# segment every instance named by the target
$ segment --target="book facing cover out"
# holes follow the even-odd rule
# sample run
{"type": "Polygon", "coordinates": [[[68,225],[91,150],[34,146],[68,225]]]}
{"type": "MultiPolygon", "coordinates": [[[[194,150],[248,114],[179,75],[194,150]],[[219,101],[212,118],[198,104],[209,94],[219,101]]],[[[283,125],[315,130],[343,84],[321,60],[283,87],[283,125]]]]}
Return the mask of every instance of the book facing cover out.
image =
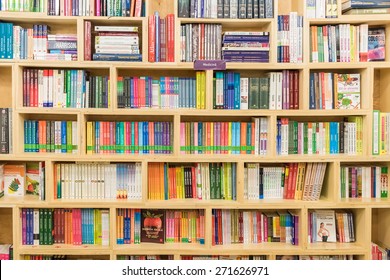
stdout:
{"type": "Polygon", "coordinates": [[[5,196],[23,196],[24,194],[25,176],[25,165],[21,164],[6,164],[4,167],[4,188],[5,196]]]}
{"type": "Polygon", "coordinates": [[[360,109],[360,74],[335,74],[335,78],[337,99],[336,109],[360,109]]]}
{"type": "Polygon", "coordinates": [[[313,240],[315,240],[318,242],[336,242],[336,232],[335,211],[333,210],[317,210],[315,211],[316,215],[316,232],[312,233],[317,237],[313,240]]]}
{"type": "Polygon", "coordinates": [[[385,28],[369,28],[368,31],[368,61],[384,61],[385,59],[385,28]]]}
{"type": "Polygon", "coordinates": [[[141,213],[141,242],[160,243],[164,243],[164,229],[165,227],[164,223],[165,219],[164,214],[164,210],[154,209],[148,209],[150,210],[143,209],[141,213]]]}

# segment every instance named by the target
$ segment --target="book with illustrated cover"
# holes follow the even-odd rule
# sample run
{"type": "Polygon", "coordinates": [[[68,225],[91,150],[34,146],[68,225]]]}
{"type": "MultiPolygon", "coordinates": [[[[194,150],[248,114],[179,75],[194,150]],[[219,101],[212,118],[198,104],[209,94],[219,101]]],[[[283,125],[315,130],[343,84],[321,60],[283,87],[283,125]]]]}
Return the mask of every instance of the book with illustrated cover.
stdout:
{"type": "Polygon", "coordinates": [[[23,164],[6,164],[4,167],[4,192],[5,196],[23,196],[24,194],[25,178],[25,165],[23,164]]]}
{"type": "Polygon", "coordinates": [[[164,223],[165,219],[164,214],[164,210],[154,209],[143,209],[141,213],[141,242],[160,243],[164,244],[164,235],[165,237],[164,230],[165,226],[164,223]]]}
{"type": "Polygon", "coordinates": [[[315,213],[315,221],[316,229],[314,233],[312,234],[316,236],[316,238],[312,238],[318,242],[336,242],[336,228],[335,211],[333,210],[316,210],[315,213]]]}
{"type": "Polygon", "coordinates": [[[26,164],[26,194],[29,195],[33,195],[40,196],[43,198],[42,196],[44,191],[44,163],[42,162],[29,162],[27,163],[26,164]]]}
{"type": "Polygon", "coordinates": [[[382,28],[369,28],[368,31],[368,61],[384,61],[385,59],[385,28],[381,27],[382,28]]]}
{"type": "Polygon", "coordinates": [[[336,109],[360,109],[360,74],[335,74],[334,78],[336,91],[335,92],[337,98],[336,109]]]}

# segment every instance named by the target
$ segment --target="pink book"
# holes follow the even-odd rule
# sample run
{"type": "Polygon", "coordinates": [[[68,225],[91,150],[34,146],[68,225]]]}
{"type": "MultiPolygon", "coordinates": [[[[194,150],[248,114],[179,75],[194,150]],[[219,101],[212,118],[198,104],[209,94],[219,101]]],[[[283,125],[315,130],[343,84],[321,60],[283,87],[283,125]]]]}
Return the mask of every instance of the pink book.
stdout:
{"type": "Polygon", "coordinates": [[[133,103],[134,108],[138,108],[140,107],[139,102],[139,92],[138,94],[139,80],[138,82],[139,78],[137,77],[133,77],[133,86],[134,90],[133,103]]]}
{"type": "Polygon", "coordinates": [[[27,221],[26,220],[26,211],[27,211],[26,209],[22,209],[22,243],[23,245],[27,245],[26,242],[27,244],[26,239],[27,241],[26,225],[27,221]]]}
{"type": "Polygon", "coordinates": [[[95,12],[96,16],[100,16],[101,15],[101,11],[100,0],[96,0],[95,5],[95,12]]]}

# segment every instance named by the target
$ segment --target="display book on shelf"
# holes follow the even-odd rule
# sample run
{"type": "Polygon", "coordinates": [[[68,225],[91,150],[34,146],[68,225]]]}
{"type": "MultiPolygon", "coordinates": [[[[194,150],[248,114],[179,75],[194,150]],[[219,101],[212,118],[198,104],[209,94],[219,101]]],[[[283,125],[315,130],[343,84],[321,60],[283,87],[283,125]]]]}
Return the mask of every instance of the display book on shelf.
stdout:
{"type": "MultiPolygon", "coordinates": [[[[206,201],[203,207],[198,204],[188,204],[190,209],[205,209],[206,225],[211,233],[205,237],[205,246],[188,244],[190,246],[172,246],[178,253],[174,255],[195,253],[195,251],[203,250],[203,255],[212,254],[216,250],[224,254],[245,253],[250,254],[254,253],[268,255],[269,258],[273,258],[277,255],[316,254],[329,254],[328,248],[335,248],[326,243],[325,248],[318,248],[313,244],[308,244],[304,238],[308,221],[300,220],[300,226],[299,230],[300,242],[298,246],[290,246],[286,245],[278,246],[271,244],[252,245],[252,249],[244,250],[241,246],[234,247],[212,246],[211,226],[211,210],[220,208],[229,209],[229,205],[235,206],[230,208],[270,210],[291,209],[301,217],[309,210],[320,208],[331,209],[335,208],[351,209],[357,218],[356,231],[357,242],[348,247],[341,244],[336,244],[337,254],[352,254],[359,258],[369,258],[370,253],[368,249],[372,229],[369,229],[370,219],[365,215],[367,211],[371,213],[376,206],[375,202],[345,202],[339,199],[338,192],[339,178],[334,178],[339,172],[339,164],[346,162],[355,162],[354,159],[341,156],[337,157],[316,155],[303,157],[291,155],[287,158],[276,157],[275,147],[268,145],[267,154],[260,159],[256,156],[244,155],[217,155],[207,154],[203,157],[196,155],[180,155],[178,142],[173,144],[173,155],[155,155],[156,159],[143,155],[132,156],[131,149],[128,161],[141,162],[143,178],[147,177],[147,163],[156,161],[178,163],[185,161],[194,162],[201,161],[212,162],[227,161],[236,162],[238,166],[239,186],[237,190],[237,201],[206,201]],[[312,162],[325,160],[329,166],[325,183],[323,195],[318,203],[314,205],[304,202],[292,203],[288,200],[271,202],[268,204],[247,202],[244,198],[243,172],[245,163],[257,162],[272,166],[271,162],[286,163],[305,160],[312,162]],[[269,255],[266,250],[277,249],[277,253],[269,255]]],[[[45,109],[23,108],[21,100],[21,89],[16,86],[14,81],[12,85],[16,90],[11,90],[12,94],[8,93],[10,101],[2,101],[5,105],[14,109],[14,114],[18,123],[17,130],[22,133],[22,120],[31,118],[37,120],[41,117],[47,120],[59,120],[63,118],[69,121],[77,120],[80,125],[76,131],[85,136],[86,120],[101,121],[106,119],[111,121],[116,119],[109,110],[116,107],[115,101],[116,77],[112,77],[111,90],[111,104],[108,110],[79,110],[75,113],[61,109],[55,110],[53,115],[45,109]]],[[[340,113],[336,111],[316,111],[310,112],[308,98],[305,93],[308,88],[308,76],[302,73],[308,70],[315,70],[317,66],[309,63],[309,57],[306,55],[302,64],[296,65],[278,65],[275,51],[276,39],[271,34],[270,45],[271,43],[270,63],[262,65],[256,64],[228,64],[228,68],[238,71],[262,69],[276,71],[288,68],[299,71],[303,83],[300,83],[300,97],[298,114],[304,121],[313,118],[326,120],[330,117],[326,114],[329,112],[337,118],[340,114],[355,115],[362,115],[368,120],[373,108],[370,102],[362,104],[362,111],[344,111],[340,113]]],[[[169,116],[167,119],[173,120],[176,125],[175,136],[175,141],[178,141],[179,126],[180,120],[187,121],[197,117],[201,120],[213,120],[215,116],[221,120],[227,119],[248,120],[248,116],[260,114],[270,119],[269,130],[270,135],[276,136],[276,119],[280,116],[294,116],[295,112],[289,115],[288,111],[284,112],[272,111],[242,111],[236,112],[231,116],[227,117],[228,113],[221,110],[212,110],[211,93],[211,71],[207,71],[207,91],[206,110],[194,111],[190,110],[176,111],[163,111],[169,116]]],[[[52,187],[54,180],[54,163],[59,162],[88,162],[95,158],[87,156],[84,140],[78,139],[79,149],[75,155],[69,155],[69,161],[64,157],[59,157],[55,154],[45,155],[47,174],[47,202],[49,207],[57,209],[73,208],[77,209],[81,206],[78,201],[54,199],[54,191],[52,187]]],[[[149,64],[134,66],[130,66],[113,63],[109,65],[110,70],[105,72],[112,74],[131,72],[132,67],[140,69],[146,73],[155,71],[159,74],[165,71],[179,72],[186,70],[191,73],[188,64],[182,64],[175,59],[175,63],[167,65],[149,64]]],[[[24,255],[45,254],[45,249],[38,247],[30,247],[22,245],[22,218],[15,218],[20,215],[12,215],[17,238],[13,241],[17,258],[24,255]]],[[[164,253],[168,254],[172,253],[171,247],[155,247],[142,242],[138,247],[130,246],[122,247],[111,242],[108,246],[100,248],[103,254],[123,255],[126,250],[138,255],[144,248],[154,250],[163,248],[164,253]]],[[[3,200],[3,207],[16,205],[17,214],[22,213],[24,208],[34,209],[45,208],[37,201],[26,200],[24,206],[20,203],[9,200],[3,200]]],[[[50,64],[44,62],[40,64],[29,61],[28,63],[6,62],[4,68],[12,64],[18,70],[11,73],[21,82],[21,69],[29,67],[38,67],[43,64],[45,68],[51,68],[50,64]]],[[[141,121],[148,120],[158,120],[155,116],[161,111],[131,111],[115,109],[115,114],[124,112],[130,116],[141,114],[141,121]]],[[[80,55],[80,61],[62,64],[69,68],[74,67],[92,70],[106,67],[99,64],[83,63],[80,55]]],[[[17,142],[14,148],[15,161],[31,161],[31,155],[23,152],[21,142],[17,142]]],[[[281,10],[276,14],[284,14],[294,10],[303,14],[303,8],[299,6],[298,1],[292,1],[292,5],[285,7],[278,5],[275,11],[281,10]]],[[[120,201],[108,200],[109,215],[117,216],[117,210],[126,208],[120,201]]],[[[125,156],[117,155],[100,155],[96,160],[105,162],[127,161],[125,156]]],[[[274,18],[257,20],[264,30],[271,30],[276,24],[275,20],[276,12],[274,18]]],[[[367,84],[374,79],[374,74],[361,73],[367,77],[367,83],[362,90],[362,100],[369,100],[368,88],[367,84]]],[[[220,22],[227,22],[226,27],[234,31],[234,24],[243,28],[243,24],[237,19],[225,19],[220,22]]],[[[176,2],[160,8],[160,13],[176,13],[176,2]]],[[[83,200],[87,207],[96,208],[102,208],[102,202],[83,200]]],[[[147,202],[155,208],[164,209],[168,201],[154,202],[147,202]]],[[[82,249],[76,246],[72,246],[68,254],[83,254],[82,249]]],[[[379,215],[386,210],[385,203],[378,202],[378,209],[374,209],[379,215]],[[381,207],[385,208],[382,212],[381,207]]],[[[364,137],[364,155],[368,155],[369,139],[364,137]]],[[[142,201],[138,204],[140,208],[146,208],[146,194],[144,189],[142,201]]],[[[375,64],[361,64],[355,68],[362,69],[375,67],[375,64]]],[[[322,67],[332,70],[343,66],[339,65],[327,65],[322,67]]],[[[148,10],[150,16],[156,9],[151,3],[148,10]]],[[[176,21],[186,23],[192,20],[180,18],[176,21]]],[[[177,202],[177,209],[188,209],[178,202],[177,202]]],[[[79,211],[75,211],[74,219],[80,219],[79,211]]],[[[115,218],[111,218],[111,228],[116,224],[115,218]]],[[[145,48],[146,43],[143,39],[143,54],[146,55],[145,48]]],[[[110,20],[103,19],[104,24],[111,25],[110,20]]],[[[54,22],[58,19],[48,17],[48,21],[54,22]]],[[[249,31],[258,29],[250,24],[249,31]]],[[[365,121],[365,125],[371,127],[371,122],[365,121]]],[[[357,157],[356,162],[363,161],[361,157],[357,157]]],[[[122,116],[118,120],[129,120],[122,116]]],[[[342,17],[343,21],[348,22],[348,18],[342,17]]],[[[383,105],[382,109],[386,111],[387,105],[383,105]]],[[[1,157],[4,162],[10,158],[1,157]]],[[[353,65],[345,68],[353,70],[353,65]]],[[[309,34],[309,30],[305,30],[306,36],[309,34]]],[[[83,41],[79,33],[79,42],[83,41]]],[[[62,66],[59,62],[55,68],[62,66]]],[[[380,239],[376,241],[388,242],[380,239]]],[[[145,188],[146,182],[141,185],[145,188]]],[[[78,27],[78,31],[83,29],[78,27]]],[[[218,19],[212,21],[218,22],[218,19]]],[[[95,71],[100,73],[103,71],[95,71]]]]}

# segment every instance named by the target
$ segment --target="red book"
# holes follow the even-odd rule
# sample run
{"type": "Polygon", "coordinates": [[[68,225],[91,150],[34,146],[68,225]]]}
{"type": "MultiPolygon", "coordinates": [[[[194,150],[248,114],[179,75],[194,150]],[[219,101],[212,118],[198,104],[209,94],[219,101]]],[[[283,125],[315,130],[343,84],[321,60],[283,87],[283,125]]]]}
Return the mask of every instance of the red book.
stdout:
{"type": "Polygon", "coordinates": [[[262,214],[263,218],[263,232],[264,242],[268,242],[268,219],[266,215],[262,214]]]}
{"type": "Polygon", "coordinates": [[[297,186],[297,179],[298,167],[298,163],[294,163],[293,165],[294,171],[293,173],[292,184],[290,198],[293,199],[295,198],[295,193],[297,186]]]}
{"type": "Polygon", "coordinates": [[[150,15],[148,21],[149,19],[149,25],[148,23],[149,28],[148,37],[148,61],[151,62],[155,62],[155,53],[156,39],[155,35],[156,31],[156,27],[155,24],[156,24],[155,20],[156,20],[154,15],[150,15]]]}
{"type": "Polygon", "coordinates": [[[288,71],[287,73],[288,76],[287,89],[289,97],[289,105],[288,109],[294,109],[295,103],[295,98],[293,88],[293,72],[296,72],[294,71],[288,71]]]}
{"type": "MultiPolygon", "coordinates": [[[[91,31],[92,26],[90,21],[85,21],[84,24],[84,37],[85,41],[84,48],[84,60],[86,61],[90,61],[92,58],[91,51],[92,53],[91,31]]],[[[100,6],[100,1],[99,4],[100,6]]]]}
{"type": "Polygon", "coordinates": [[[168,16],[167,14],[167,46],[168,44],[167,53],[167,61],[170,62],[174,62],[175,59],[174,58],[175,55],[174,50],[174,43],[175,39],[174,38],[175,31],[174,22],[174,16],[173,14],[169,14],[168,16]]]}
{"type": "MultiPolygon", "coordinates": [[[[141,17],[142,5],[142,0],[135,0],[134,16],[135,17],[141,17]]],[[[133,0],[132,2],[134,2],[133,0]]]]}

